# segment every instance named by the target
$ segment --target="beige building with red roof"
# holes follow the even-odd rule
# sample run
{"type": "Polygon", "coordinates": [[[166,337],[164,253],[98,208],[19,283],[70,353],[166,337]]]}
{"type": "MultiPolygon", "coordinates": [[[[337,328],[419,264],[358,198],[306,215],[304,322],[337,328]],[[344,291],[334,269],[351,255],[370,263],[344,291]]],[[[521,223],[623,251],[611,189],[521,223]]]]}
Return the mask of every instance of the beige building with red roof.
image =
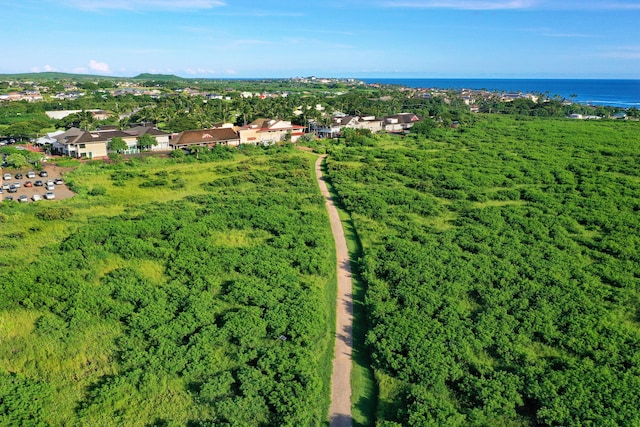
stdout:
{"type": "Polygon", "coordinates": [[[279,121],[271,119],[257,119],[251,123],[238,129],[241,144],[251,144],[270,145],[279,142],[284,141],[289,137],[292,142],[296,142],[301,136],[305,134],[305,126],[292,125],[290,121],[279,121]]]}

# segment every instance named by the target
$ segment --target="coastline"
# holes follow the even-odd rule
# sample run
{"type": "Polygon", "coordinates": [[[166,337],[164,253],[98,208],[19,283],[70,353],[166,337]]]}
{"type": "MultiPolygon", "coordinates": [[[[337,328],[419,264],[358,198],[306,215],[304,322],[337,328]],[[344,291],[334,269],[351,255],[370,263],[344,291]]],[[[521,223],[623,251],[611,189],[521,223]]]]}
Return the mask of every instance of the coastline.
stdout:
{"type": "Polygon", "coordinates": [[[460,90],[465,89],[507,93],[524,93],[543,94],[553,97],[557,96],[573,103],[597,106],[608,106],[622,108],[640,108],[640,80],[628,79],[490,79],[480,78],[476,79],[462,78],[368,78],[358,79],[368,84],[397,85],[412,88],[429,88],[447,90],[460,90]]]}

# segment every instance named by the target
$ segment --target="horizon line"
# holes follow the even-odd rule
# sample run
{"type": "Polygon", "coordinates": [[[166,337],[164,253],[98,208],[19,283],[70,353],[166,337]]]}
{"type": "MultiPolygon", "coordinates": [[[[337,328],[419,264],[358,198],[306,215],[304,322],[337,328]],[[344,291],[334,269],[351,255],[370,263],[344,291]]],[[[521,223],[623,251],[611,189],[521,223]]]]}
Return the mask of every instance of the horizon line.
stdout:
{"type": "Polygon", "coordinates": [[[402,74],[393,75],[393,74],[368,75],[364,73],[360,75],[351,74],[326,76],[312,74],[306,75],[274,76],[246,76],[242,77],[238,76],[207,76],[203,75],[193,76],[187,76],[171,73],[154,73],[142,72],[132,76],[81,73],[77,73],[60,71],[31,71],[27,72],[8,72],[0,73],[0,78],[7,76],[25,76],[49,74],[60,74],[72,76],[79,76],[87,78],[128,79],[135,79],[137,76],[147,74],[151,79],[155,76],[171,76],[186,80],[195,80],[199,79],[214,80],[282,80],[313,78],[318,79],[357,79],[361,80],[382,79],[407,79],[440,80],[444,79],[451,80],[640,80],[640,76],[635,77],[625,76],[509,76],[431,76],[421,76],[402,74]]]}

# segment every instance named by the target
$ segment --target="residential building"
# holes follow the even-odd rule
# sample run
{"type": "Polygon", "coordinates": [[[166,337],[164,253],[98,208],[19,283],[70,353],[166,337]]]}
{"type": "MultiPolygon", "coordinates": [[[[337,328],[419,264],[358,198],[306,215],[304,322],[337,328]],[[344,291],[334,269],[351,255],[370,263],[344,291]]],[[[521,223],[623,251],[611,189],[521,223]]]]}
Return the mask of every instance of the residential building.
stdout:
{"type": "Polygon", "coordinates": [[[332,138],[340,136],[341,130],[344,128],[361,129],[367,129],[374,133],[381,131],[383,126],[383,119],[377,119],[373,116],[361,116],[335,115],[331,119],[331,123],[328,125],[322,125],[318,123],[313,123],[311,126],[316,135],[321,138],[332,138]]]}
{"type": "Polygon", "coordinates": [[[71,128],[65,132],[54,137],[55,141],[52,145],[52,152],[54,153],[76,158],[102,158],[107,156],[107,145],[109,138],[97,132],[89,132],[76,128],[71,128]]]}
{"type": "Polygon", "coordinates": [[[240,138],[237,132],[233,128],[226,127],[222,128],[218,128],[199,130],[193,130],[183,131],[169,141],[170,148],[175,149],[187,149],[193,146],[199,146],[212,147],[216,145],[238,146],[240,143],[240,138]]]}
{"type": "Polygon", "coordinates": [[[268,119],[258,119],[247,125],[239,128],[238,132],[241,144],[253,144],[268,145],[283,141],[289,138],[292,142],[296,142],[301,136],[305,134],[305,126],[291,125],[291,122],[287,121],[268,119]]]}
{"type": "Polygon", "coordinates": [[[383,117],[383,129],[389,132],[397,133],[398,132],[403,132],[407,131],[412,127],[414,123],[421,120],[420,117],[412,113],[402,113],[394,115],[383,117]]]}
{"type": "Polygon", "coordinates": [[[55,138],[59,135],[64,133],[64,131],[57,131],[53,132],[50,132],[36,140],[35,144],[41,146],[51,144],[53,144],[57,142],[55,138]]]}
{"type": "Polygon", "coordinates": [[[150,148],[150,151],[167,151],[171,149],[169,145],[169,134],[154,128],[143,126],[139,126],[125,130],[118,130],[112,127],[108,127],[95,131],[86,131],[76,128],[72,128],[63,133],[51,137],[54,141],[52,144],[52,153],[77,158],[93,158],[106,157],[108,153],[108,146],[111,139],[118,137],[123,139],[127,144],[128,147],[123,154],[132,154],[139,153],[138,142],[138,138],[145,134],[151,134],[159,144],[150,148]]]}
{"type": "Polygon", "coordinates": [[[373,116],[361,116],[355,128],[358,129],[369,129],[372,133],[376,133],[382,130],[383,126],[383,119],[378,119],[373,116]]]}
{"type": "Polygon", "coordinates": [[[167,151],[171,150],[170,143],[170,134],[159,130],[156,128],[149,126],[138,126],[125,130],[124,133],[134,136],[136,139],[136,147],[137,145],[137,139],[143,135],[148,134],[154,137],[157,141],[157,145],[150,148],[150,151],[167,151]]]}

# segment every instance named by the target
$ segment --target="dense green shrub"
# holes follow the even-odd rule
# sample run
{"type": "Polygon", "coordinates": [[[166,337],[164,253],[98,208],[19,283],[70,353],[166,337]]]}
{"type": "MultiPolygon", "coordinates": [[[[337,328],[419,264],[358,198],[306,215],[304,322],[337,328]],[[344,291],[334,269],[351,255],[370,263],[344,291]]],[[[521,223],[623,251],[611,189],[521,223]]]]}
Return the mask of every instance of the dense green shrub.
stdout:
{"type": "Polygon", "coordinates": [[[58,207],[49,207],[44,209],[36,214],[41,220],[49,221],[56,220],[62,220],[71,218],[73,216],[73,212],[70,208],[63,206],[58,207]]]}
{"type": "MultiPolygon", "coordinates": [[[[323,372],[333,349],[327,286],[334,271],[332,245],[324,203],[311,172],[311,157],[294,151],[256,149],[238,153],[222,149],[214,163],[231,176],[208,183],[205,195],[190,195],[181,200],[129,201],[125,210],[110,210],[111,191],[91,201],[91,207],[99,207],[101,214],[87,217],[87,205],[70,198],[64,205],[42,209],[37,215],[44,220],[80,218],[75,209],[83,211],[82,219],[58,228],[59,238],[25,261],[25,269],[0,269],[0,316],[11,316],[12,312],[35,313],[32,328],[16,325],[15,334],[0,342],[0,359],[5,367],[15,362],[16,375],[0,368],[0,424],[31,425],[99,425],[105,421],[123,425],[146,425],[163,422],[184,425],[322,425],[328,409],[329,372],[323,372]]],[[[145,164],[123,164],[77,171],[89,188],[101,188],[90,179],[112,176],[113,182],[131,186],[148,183],[188,189],[190,173],[175,176],[173,160],[164,160],[159,171],[145,164]]],[[[5,258],[12,248],[1,248],[0,253],[5,258]]]]}
{"type": "Polygon", "coordinates": [[[107,194],[107,189],[103,186],[99,186],[92,188],[88,193],[89,195],[94,196],[102,196],[107,194]]]}
{"type": "Polygon", "coordinates": [[[479,426],[510,425],[637,425],[640,421],[640,359],[636,356],[640,343],[637,303],[640,297],[640,248],[639,183],[638,124],[528,120],[492,116],[479,118],[465,133],[442,133],[443,145],[419,137],[389,140],[374,149],[337,148],[328,161],[328,174],[346,208],[350,209],[364,248],[359,270],[367,286],[366,309],[371,327],[367,335],[373,366],[380,381],[379,425],[479,426]]]}

